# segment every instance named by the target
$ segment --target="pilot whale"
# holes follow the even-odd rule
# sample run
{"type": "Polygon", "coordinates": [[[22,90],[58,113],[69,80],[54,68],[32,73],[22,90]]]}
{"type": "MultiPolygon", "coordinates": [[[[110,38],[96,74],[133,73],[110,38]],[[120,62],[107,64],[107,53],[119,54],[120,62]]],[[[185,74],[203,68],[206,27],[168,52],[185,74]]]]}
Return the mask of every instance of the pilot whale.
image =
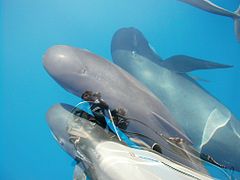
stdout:
{"type": "Polygon", "coordinates": [[[212,13],[232,18],[234,21],[234,28],[236,36],[239,42],[240,40],[240,5],[239,8],[234,12],[232,12],[221,7],[215,4],[208,0],[178,0],[188,4],[189,4],[193,6],[209,12],[212,13]]]}
{"type": "Polygon", "coordinates": [[[124,70],[110,62],[94,54],[89,51],[78,48],[60,45],[49,48],[44,56],[43,64],[46,70],[53,79],[66,90],[79,97],[81,97],[82,93],[88,90],[101,92],[103,98],[109,105],[109,107],[114,108],[123,107],[127,109],[127,116],[129,123],[127,131],[134,134],[151,147],[153,143],[157,143],[161,146],[163,155],[168,157],[173,160],[198,171],[206,171],[199,160],[199,154],[195,155],[195,151],[191,144],[191,142],[184,132],[179,128],[166,107],[156,96],[143,85],[124,70]],[[182,138],[184,142],[174,146],[170,145],[169,140],[170,137],[178,137],[182,138]],[[178,150],[176,152],[176,146],[178,146],[178,150]]]}
{"type": "Polygon", "coordinates": [[[227,68],[232,66],[230,66],[211,62],[187,56],[181,55],[174,56],[164,60],[150,48],[149,44],[142,33],[138,30],[134,28],[122,28],[115,33],[112,39],[111,49],[113,61],[131,74],[150,89],[167,107],[178,123],[190,138],[196,148],[200,152],[211,155],[217,161],[227,166],[232,166],[236,169],[240,170],[240,149],[235,147],[240,147],[240,123],[228,109],[209,93],[198,84],[194,79],[187,75],[187,72],[200,69],[227,68]]]}
{"type": "MultiPolygon", "coordinates": [[[[118,139],[112,132],[106,130],[99,125],[77,115],[77,112],[81,110],[70,105],[61,103],[53,106],[47,111],[47,122],[55,139],[63,149],[77,161],[74,171],[74,179],[108,180],[120,180],[133,179],[144,180],[149,179],[153,180],[166,179],[190,179],[188,180],[199,179],[210,180],[214,178],[221,177],[221,179],[229,179],[230,177],[223,172],[220,168],[215,168],[209,164],[218,174],[209,173],[201,167],[200,159],[191,160],[192,166],[198,167],[197,171],[184,166],[179,162],[176,163],[160,154],[148,148],[141,149],[137,148],[132,148],[121,142],[118,139]]],[[[183,159],[189,159],[186,153],[181,154],[183,159]]],[[[180,149],[172,148],[173,152],[178,154],[180,149]]]]}

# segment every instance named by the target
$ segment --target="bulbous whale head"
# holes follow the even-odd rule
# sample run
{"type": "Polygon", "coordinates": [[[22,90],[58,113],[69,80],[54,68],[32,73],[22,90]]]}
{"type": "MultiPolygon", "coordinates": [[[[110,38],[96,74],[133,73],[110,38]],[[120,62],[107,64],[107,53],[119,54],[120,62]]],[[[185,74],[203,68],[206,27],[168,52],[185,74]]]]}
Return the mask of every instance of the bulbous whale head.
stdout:
{"type": "Polygon", "coordinates": [[[43,65],[46,70],[55,81],[65,89],[70,92],[78,96],[80,96],[86,90],[92,89],[92,84],[95,84],[97,86],[98,83],[100,83],[102,71],[98,69],[106,68],[107,65],[105,65],[105,68],[103,64],[98,62],[100,58],[87,50],[63,45],[57,45],[48,49],[44,56],[43,61],[43,65]]]}

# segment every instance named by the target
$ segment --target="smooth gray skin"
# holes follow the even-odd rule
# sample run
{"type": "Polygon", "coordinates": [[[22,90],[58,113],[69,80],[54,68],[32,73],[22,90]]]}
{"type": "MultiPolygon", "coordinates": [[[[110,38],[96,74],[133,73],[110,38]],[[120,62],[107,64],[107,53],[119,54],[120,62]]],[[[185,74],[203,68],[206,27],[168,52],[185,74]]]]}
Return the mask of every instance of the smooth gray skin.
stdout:
{"type": "Polygon", "coordinates": [[[111,108],[123,107],[127,109],[127,116],[131,118],[136,119],[142,123],[129,119],[129,124],[127,131],[139,133],[145,136],[137,136],[151,147],[153,143],[158,143],[163,149],[163,154],[168,157],[177,161],[177,162],[182,161],[187,166],[197,169],[202,166],[191,167],[196,163],[191,163],[179,159],[189,155],[183,152],[188,151],[194,154],[195,152],[190,144],[189,144],[190,140],[178,127],[166,108],[161,101],[146,88],[142,85],[134,78],[129,74],[117,66],[100,57],[93,54],[88,51],[67,46],[54,46],[48,50],[44,57],[43,64],[48,73],[64,88],[70,92],[80,97],[84,91],[89,90],[101,92],[103,99],[108,103],[111,108]],[[168,141],[165,137],[180,137],[185,139],[185,143],[181,144],[181,148],[185,150],[178,153],[170,151],[172,148],[168,141]]]}
{"type": "Polygon", "coordinates": [[[240,7],[234,12],[229,11],[215,4],[208,0],[178,0],[188,4],[189,4],[193,6],[209,12],[215,14],[217,14],[223,16],[229,17],[234,19],[234,30],[237,38],[240,43],[240,7]]]}
{"type": "MultiPolygon", "coordinates": [[[[170,70],[173,64],[170,59],[171,66],[166,66],[169,61],[163,61],[149,46],[147,41],[141,32],[134,28],[122,28],[116,32],[112,40],[112,56],[115,63],[127,71],[144,84],[166,105],[171,113],[177,121],[177,122],[190,138],[194,145],[198,150],[200,152],[211,155],[218,162],[227,166],[232,166],[236,169],[240,170],[240,149],[235,147],[240,147],[240,123],[228,109],[210,94],[203,89],[198,83],[194,81],[191,77],[184,73],[180,73],[170,70]]],[[[201,68],[226,67],[231,67],[205,61],[202,66],[192,60],[190,64],[185,64],[186,68],[185,69],[183,64],[176,67],[184,70],[194,69],[199,67],[201,68]]],[[[184,63],[184,60],[179,59],[177,60],[184,63]]],[[[187,56],[178,56],[182,58],[187,56]]],[[[201,64],[202,61],[197,61],[201,64]]]]}
{"type": "Polygon", "coordinates": [[[97,162],[98,158],[95,152],[95,147],[100,143],[104,141],[116,141],[116,138],[111,138],[113,134],[108,134],[99,126],[77,116],[72,113],[74,107],[70,105],[61,103],[62,104],[57,104],[53,106],[48,110],[47,115],[47,122],[50,128],[53,135],[61,147],[72,157],[79,162],[76,166],[74,172],[74,179],[81,179],[81,177],[85,175],[93,179],[109,179],[106,174],[100,171],[99,164],[95,162],[97,162]],[[79,138],[80,136],[80,142],[76,145],[72,142],[79,138]],[[85,169],[86,171],[81,173],[79,171],[85,169]],[[72,134],[69,132],[78,132],[72,134]],[[69,140],[72,139],[72,141],[69,140]]]}
{"type": "MultiPolygon", "coordinates": [[[[47,115],[47,122],[55,138],[63,149],[76,160],[80,163],[76,165],[75,170],[74,177],[80,177],[84,175],[84,174],[88,176],[92,179],[109,179],[107,174],[103,173],[100,169],[99,161],[99,157],[95,150],[98,144],[106,141],[110,141],[115,142],[121,144],[125,144],[118,140],[117,136],[113,136],[112,132],[108,132],[98,125],[80,117],[73,113],[73,106],[66,104],[61,103],[53,106],[48,110],[47,115]],[[75,140],[79,138],[80,136],[80,140],[74,145],[75,140]],[[83,173],[81,170],[83,169],[87,170],[83,173]]],[[[177,146],[168,142],[167,150],[164,145],[162,147],[164,152],[169,155],[168,158],[176,161],[181,164],[185,165],[204,174],[208,175],[207,171],[202,164],[202,160],[197,157],[194,150],[189,146],[177,146]]],[[[75,109],[75,112],[79,111],[79,109],[75,109]]],[[[148,151],[152,151],[151,149],[148,151]]]]}
{"type": "MultiPolygon", "coordinates": [[[[148,124],[152,129],[159,133],[162,133],[167,136],[176,136],[181,137],[188,141],[189,141],[188,137],[177,127],[175,122],[166,108],[161,101],[146,88],[130,75],[119,67],[100,57],[93,54],[86,50],[81,49],[68,46],[62,46],[58,45],[48,49],[47,53],[45,54],[43,63],[46,70],[63,88],[79,97],[87,90],[90,90],[94,92],[101,92],[103,99],[113,108],[121,107],[126,108],[128,117],[136,119],[148,124]]],[[[148,137],[152,137],[157,140],[158,139],[156,135],[152,135],[152,130],[146,130],[146,127],[134,121],[129,126],[136,131],[141,133],[143,129],[148,137]]]]}
{"type": "Polygon", "coordinates": [[[202,9],[211,13],[217,14],[220,15],[229,17],[234,18],[240,18],[240,16],[237,14],[233,12],[227,10],[215,4],[208,0],[178,0],[183,2],[189,4],[195,7],[202,9]]]}

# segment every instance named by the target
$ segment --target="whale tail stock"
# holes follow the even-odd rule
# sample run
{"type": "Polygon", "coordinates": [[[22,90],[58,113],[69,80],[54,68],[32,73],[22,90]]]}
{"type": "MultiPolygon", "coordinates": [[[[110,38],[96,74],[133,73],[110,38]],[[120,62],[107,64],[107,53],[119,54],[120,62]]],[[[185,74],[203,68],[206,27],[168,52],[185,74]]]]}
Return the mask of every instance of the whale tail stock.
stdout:
{"type": "Polygon", "coordinates": [[[237,10],[236,9],[235,14],[239,17],[234,18],[234,28],[236,36],[239,42],[240,42],[240,5],[237,10]]]}

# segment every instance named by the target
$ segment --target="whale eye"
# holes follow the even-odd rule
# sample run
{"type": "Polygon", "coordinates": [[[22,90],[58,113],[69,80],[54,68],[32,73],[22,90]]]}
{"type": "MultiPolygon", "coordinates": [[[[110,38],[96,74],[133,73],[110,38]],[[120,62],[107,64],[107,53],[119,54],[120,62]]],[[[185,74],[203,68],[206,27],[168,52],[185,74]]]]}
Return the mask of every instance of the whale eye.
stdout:
{"type": "Polygon", "coordinates": [[[87,74],[87,67],[85,66],[81,68],[79,72],[79,73],[83,75],[86,74],[87,74]]]}
{"type": "Polygon", "coordinates": [[[136,55],[136,51],[131,51],[132,56],[135,57],[136,55]]]}

